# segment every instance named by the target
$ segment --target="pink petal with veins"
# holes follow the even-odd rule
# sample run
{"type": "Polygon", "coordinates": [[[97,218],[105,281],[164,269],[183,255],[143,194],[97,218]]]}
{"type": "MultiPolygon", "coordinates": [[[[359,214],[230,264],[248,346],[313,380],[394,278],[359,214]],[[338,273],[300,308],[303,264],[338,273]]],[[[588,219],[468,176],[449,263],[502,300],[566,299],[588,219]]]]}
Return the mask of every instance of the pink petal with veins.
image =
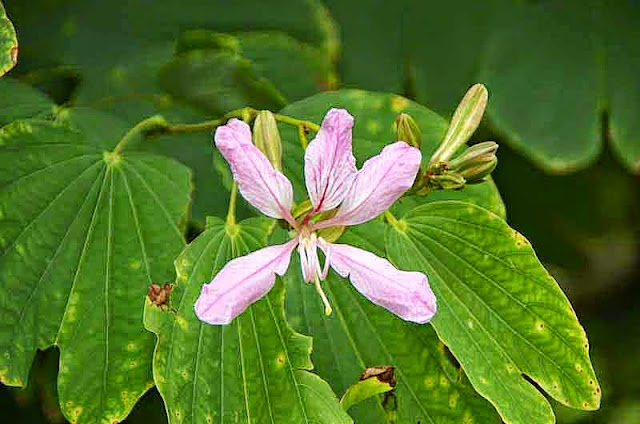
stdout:
{"type": "Polygon", "coordinates": [[[366,161],[356,177],[342,204],[333,218],[316,224],[315,229],[338,225],[355,225],[371,220],[389,208],[408,189],[412,186],[421,163],[421,153],[419,149],[410,146],[403,141],[399,141],[384,148],[379,155],[373,157],[366,161]]]}
{"type": "Polygon", "coordinates": [[[239,191],[245,199],[264,214],[273,218],[281,218],[293,223],[293,219],[290,212],[293,201],[293,191],[291,183],[288,178],[274,168],[266,157],[252,142],[250,129],[247,124],[237,119],[232,119],[224,126],[218,127],[215,133],[215,144],[230,165],[234,178],[238,184],[239,191]]]}
{"type": "Polygon", "coordinates": [[[409,272],[398,270],[390,262],[367,251],[343,244],[331,244],[330,262],[333,269],[343,277],[349,276],[351,282],[358,291],[372,302],[385,308],[405,320],[422,324],[428,322],[434,315],[436,311],[436,298],[430,287],[426,276],[419,272],[409,272]]]}
{"type": "Polygon", "coordinates": [[[267,294],[275,284],[275,274],[282,276],[286,271],[289,265],[292,251],[297,245],[297,238],[286,243],[267,247],[228,262],[210,283],[204,285],[195,305],[195,311],[198,318],[203,321],[213,325],[229,324],[234,318],[242,313],[252,304],[267,294]]]}
{"type": "Polygon", "coordinates": [[[308,146],[305,152],[305,177],[307,190],[315,212],[319,212],[332,209],[339,205],[344,198],[352,183],[357,170],[355,164],[355,158],[352,153],[352,136],[353,118],[345,109],[331,109],[326,115],[316,136],[308,146]]]}

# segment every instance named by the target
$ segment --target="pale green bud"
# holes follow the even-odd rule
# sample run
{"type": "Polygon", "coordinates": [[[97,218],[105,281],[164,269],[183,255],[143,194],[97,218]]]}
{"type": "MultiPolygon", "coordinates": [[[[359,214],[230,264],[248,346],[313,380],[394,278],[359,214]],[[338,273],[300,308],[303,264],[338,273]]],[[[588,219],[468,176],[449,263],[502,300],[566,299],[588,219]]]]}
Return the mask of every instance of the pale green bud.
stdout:
{"type": "Polygon", "coordinates": [[[270,111],[265,110],[258,112],[254,123],[253,132],[254,143],[265,155],[277,171],[282,171],[282,142],[274,115],[270,111]]]}
{"type": "Polygon", "coordinates": [[[408,144],[419,149],[420,149],[422,140],[422,133],[416,121],[407,113],[400,113],[396,119],[397,135],[397,141],[404,141],[408,144]]]}
{"type": "Polygon", "coordinates": [[[498,144],[494,142],[485,142],[474,145],[468,149],[449,163],[447,169],[450,171],[455,172],[464,177],[468,183],[480,182],[494,170],[497,165],[497,160],[496,153],[498,148],[498,144]]]}
{"type": "Polygon", "coordinates": [[[458,106],[452,118],[445,137],[436,151],[432,156],[429,162],[430,167],[436,165],[441,162],[447,161],[462,145],[468,141],[477,128],[481,120],[485,110],[488,99],[488,93],[486,88],[481,84],[474,84],[467,92],[458,106]]]}

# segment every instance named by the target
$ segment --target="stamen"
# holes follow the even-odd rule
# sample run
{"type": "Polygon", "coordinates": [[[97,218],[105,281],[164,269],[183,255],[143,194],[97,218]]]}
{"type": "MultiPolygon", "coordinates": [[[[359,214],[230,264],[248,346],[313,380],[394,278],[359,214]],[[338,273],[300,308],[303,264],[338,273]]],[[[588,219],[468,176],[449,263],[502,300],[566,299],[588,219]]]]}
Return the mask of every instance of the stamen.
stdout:
{"type": "Polygon", "coordinates": [[[322,237],[318,237],[318,244],[320,248],[321,248],[325,255],[325,262],[322,270],[320,276],[320,280],[325,280],[327,276],[329,268],[330,263],[331,253],[330,244],[325,241],[322,237]]]}
{"type": "Polygon", "coordinates": [[[332,309],[328,300],[320,284],[320,280],[319,280],[318,276],[316,276],[315,281],[315,287],[322,300],[324,304],[325,310],[325,315],[330,316],[332,312],[332,309]]]}

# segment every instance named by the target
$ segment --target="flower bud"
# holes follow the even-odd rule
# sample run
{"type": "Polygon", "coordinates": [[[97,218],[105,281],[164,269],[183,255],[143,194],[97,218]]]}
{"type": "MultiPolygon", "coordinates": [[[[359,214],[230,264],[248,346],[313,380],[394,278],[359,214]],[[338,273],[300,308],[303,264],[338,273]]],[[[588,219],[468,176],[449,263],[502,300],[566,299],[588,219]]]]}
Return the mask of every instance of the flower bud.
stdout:
{"type": "Polygon", "coordinates": [[[277,171],[282,171],[282,142],[274,115],[270,111],[265,110],[258,112],[254,123],[253,132],[254,143],[265,155],[277,171]]]}
{"type": "Polygon", "coordinates": [[[497,160],[496,153],[498,148],[498,144],[494,142],[482,142],[471,147],[453,160],[448,165],[448,170],[457,173],[465,178],[468,183],[480,182],[494,170],[497,165],[497,160]]]}
{"type": "Polygon", "coordinates": [[[430,167],[436,165],[441,162],[447,161],[464,143],[466,143],[477,128],[482,118],[488,99],[488,93],[486,88],[481,84],[474,84],[467,92],[458,106],[452,118],[446,134],[442,142],[436,151],[432,156],[429,162],[430,167]]]}
{"type": "Polygon", "coordinates": [[[397,141],[404,141],[408,144],[419,149],[420,149],[422,140],[422,133],[416,121],[407,113],[401,113],[396,117],[397,137],[397,141]]]}
{"type": "Polygon", "coordinates": [[[466,182],[465,178],[459,174],[455,172],[447,172],[437,175],[433,175],[429,177],[429,182],[434,188],[445,189],[445,190],[452,189],[459,189],[463,188],[466,182]]]}

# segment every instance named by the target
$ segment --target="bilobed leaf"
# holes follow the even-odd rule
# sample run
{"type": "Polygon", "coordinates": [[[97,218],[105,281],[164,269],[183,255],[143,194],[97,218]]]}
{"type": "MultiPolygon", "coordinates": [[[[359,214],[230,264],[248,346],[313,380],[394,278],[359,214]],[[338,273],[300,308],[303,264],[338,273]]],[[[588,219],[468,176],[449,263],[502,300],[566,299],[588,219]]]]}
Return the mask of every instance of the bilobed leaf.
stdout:
{"type": "Polygon", "coordinates": [[[17,64],[18,54],[18,43],[16,33],[12,23],[7,16],[6,12],[1,1],[0,4],[0,77],[10,70],[17,64]]]}
{"type": "MultiPolygon", "coordinates": [[[[429,109],[398,95],[357,90],[341,90],[321,93],[289,105],[280,113],[319,124],[330,107],[345,108],[356,118],[353,130],[353,149],[359,168],[364,161],[380,152],[384,146],[396,141],[395,119],[400,112],[408,113],[416,120],[422,132],[422,161],[425,165],[445,135],[447,128],[447,122],[429,109]]],[[[299,202],[307,196],[303,176],[304,153],[295,128],[284,125],[280,127],[283,145],[283,166],[285,174],[290,178],[294,186],[294,194],[299,202]]],[[[492,180],[480,184],[470,185],[459,191],[442,191],[429,194],[429,201],[433,198],[442,198],[463,200],[475,203],[494,212],[501,216],[505,215],[504,205],[492,180]]],[[[424,202],[426,198],[401,199],[400,203],[414,204],[424,202]]],[[[312,132],[308,137],[309,143],[314,136],[312,132]]]]}
{"type": "MultiPolygon", "coordinates": [[[[187,210],[190,190],[190,171],[169,158],[127,151],[112,153],[89,141],[95,138],[48,121],[17,121],[0,130],[0,161],[3,171],[0,176],[0,276],[2,327],[0,334],[0,379],[5,385],[25,385],[35,351],[54,345],[60,349],[59,394],[62,411],[70,421],[83,423],[118,422],[125,418],[141,395],[152,385],[151,366],[153,338],[142,326],[143,300],[149,283],[173,279],[172,261],[185,244],[179,225],[187,210]]],[[[108,140],[109,150],[119,140],[108,140]]]]}
{"type": "Polygon", "coordinates": [[[507,424],[554,423],[553,413],[547,399],[523,375],[529,377],[551,396],[563,404],[580,409],[598,409],[600,402],[600,390],[589,359],[587,338],[568,301],[555,281],[541,265],[527,240],[507,225],[502,219],[488,211],[468,203],[456,201],[441,201],[417,207],[405,215],[396,227],[387,229],[387,251],[391,260],[403,269],[425,271],[438,300],[438,311],[432,323],[438,335],[460,362],[475,389],[494,405],[507,424]]]}
{"type": "Polygon", "coordinates": [[[284,313],[284,286],[280,281],[265,298],[254,304],[230,324],[225,326],[214,326],[199,321],[195,315],[194,304],[201,290],[229,260],[265,246],[268,233],[273,221],[262,218],[255,218],[231,225],[217,218],[210,218],[206,230],[191,243],[175,261],[177,278],[172,294],[172,305],[177,312],[164,311],[148,302],[145,311],[145,326],[158,335],[154,362],[154,380],[166,404],[170,423],[220,423],[224,422],[335,424],[352,422],[340,406],[329,385],[310,372],[311,339],[295,332],[288,326],[284,313]]]}
{"type": "MultiPolygon", "coordinates": [[[[313,360],[319,375],[330,383],[337,393],[344,393],[368,366],[394,365],[397,384],[393,392],[394,399],[384,401],[381,396],[351,407],[350,411],[356,421],[369,424],[395,423],[454,423],[469,422],[486,424],[499,422],[498,416],[489,403],[472,390],[463,374],[450,363],[432,327],[403,321],[381,307],[373,304],[356,291],[349,282],[331,271],[327,280],[322,283],[333,309],[331,317],[325,315],[322,303],[314,288],[301,280],[299,273],[287,273],[287,314],[294,328],[314,336],[313,360]],[[396,404],[395,411],[386,411],[392,401],[396,404]]],[[[385,224],[379,219],[350,229],[337,241],[360,247],[384,257],[384,236],[385,224]]],[[[291,264],[291,269],[299,266],[297,260],[291,264]]]]}

